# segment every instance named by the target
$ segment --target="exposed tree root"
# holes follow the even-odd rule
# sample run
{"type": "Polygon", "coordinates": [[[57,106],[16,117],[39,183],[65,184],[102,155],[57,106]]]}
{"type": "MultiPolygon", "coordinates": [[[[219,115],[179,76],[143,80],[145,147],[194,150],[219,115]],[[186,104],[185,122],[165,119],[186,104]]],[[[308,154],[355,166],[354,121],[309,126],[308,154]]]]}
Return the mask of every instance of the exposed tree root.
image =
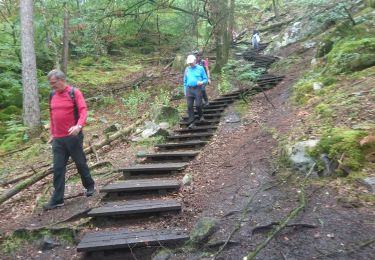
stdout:
{"type": "MultiPolygon", "coordinates": [[[[252,231],[252,233],[256,233],[260,232],[267,231],[277,225],[280,225],[280,222],[272,222],[269,224],[255,227],[252,231]]],[[[317,226],[316,225],[301,223],[296,223],[292,224],[289,224],[284,227],[298,227],[313,228],[317,228],[317,226]]]]}
{"type": "Polygon", "coordinates": [[[299,205],[285,218],[280,223],[269,235],[262,243],[257,246],[255,250],[248,253],[244,258],[246,260],[255,259],[255,258],[260,251],[267,246],[270,241],[282,230],[288,225],[289,221],[290,221],[296,217],[299,213],[301,211],[305,208],[306,204],[305,190],[304,190],[307,179],[310,176],[314,169],[316,164],[314,163],[301,185],[299,195],[299,205]]]}

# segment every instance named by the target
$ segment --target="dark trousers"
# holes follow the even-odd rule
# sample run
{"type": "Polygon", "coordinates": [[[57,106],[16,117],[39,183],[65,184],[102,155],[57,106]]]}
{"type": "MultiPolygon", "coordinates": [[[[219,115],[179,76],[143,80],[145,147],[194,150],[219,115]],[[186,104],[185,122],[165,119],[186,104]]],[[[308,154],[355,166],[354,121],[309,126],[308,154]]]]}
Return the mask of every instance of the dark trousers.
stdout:
{"type": "Polygon", "coordinates": [[[51,201],[55,203],[62,203],[64,200],[65,178],[66,168],[69,157],[74,161],[79,174],[83,185],[86,189],[90,189],[94,187],[94,181],[91,176],[89,170],[86,159],[83,149],[83,134],[81,133],[76,136],[70,136],[59,138],[54,138],[52,143],[53,157],[53,167],[54,173],[53,180],[54,192],[51,201]]]}
{"type": "Polygon", "coordinates": [[[202,88],[202,98],[204,102],[205,106],[206,105],[210,102],[208,102],[208,97],[206,91],[206,86],[205,86],[203,87],[202,88]]]}
{"type": "Polygon", "coordinates": [[[189,116],[188,120],[188,124],[189,124],[193,123],[194,119],[194,101],[198,114],[199,118],[201,118],[203,114],[202,107],[202,88],[200,87],[188,87],[187,90],[187,95],[186,95],[188,110],[188,116],[189,116]]]}

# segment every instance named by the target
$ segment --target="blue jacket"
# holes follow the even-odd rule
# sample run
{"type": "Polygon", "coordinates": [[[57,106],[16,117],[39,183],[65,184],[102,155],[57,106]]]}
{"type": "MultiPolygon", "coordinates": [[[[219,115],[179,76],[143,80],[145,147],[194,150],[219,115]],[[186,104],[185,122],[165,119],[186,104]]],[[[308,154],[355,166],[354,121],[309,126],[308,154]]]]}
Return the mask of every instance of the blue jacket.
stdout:
{"type": "Polygon", "coordinates": [[[184,92],[186,96],[188,86],[189,87],[193,87],[197,86],[198,81],[204,82],[203,83],[203,85],[206,85],[208,83],[208,79],[204,68],[203,67],[199,65],[195,65],[195,67],[188,66],[185,70],[184,77],[184,92]]]}

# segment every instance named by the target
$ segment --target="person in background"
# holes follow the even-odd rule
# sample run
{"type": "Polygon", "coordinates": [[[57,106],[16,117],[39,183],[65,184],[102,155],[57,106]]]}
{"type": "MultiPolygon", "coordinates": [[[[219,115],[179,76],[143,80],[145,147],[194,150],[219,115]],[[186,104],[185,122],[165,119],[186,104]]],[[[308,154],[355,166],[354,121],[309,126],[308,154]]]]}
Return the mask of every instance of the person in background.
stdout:
{"type": "Polygon", "coordinates": [[[183,79],[184,85],[184,93],[187,101],[188,111],[188,119],[187,123],[189,128],[193,128],[195,126],[194,107],[194,101],[198,114],[199,120],[204,120],[203,116],[202,105],[202,88],[208,83],[208,79],[205,71],[203,67],[197,64],[196,63],[196,57],[193,55],[188,55],[186,62],[188,66],[185,70],[183,79]]]}
{"type": "MultiPolygon", "coordinates": [[[[195,51],[194,50],[193,55],[195,55],[197,60],[196,63],[204,68],[208,79],[208,84],[211,84],[210,75],[208,58],[207,57],[203,59],[203,49],[199,50],[201,51],[195,51]]],[[[206,91],[206,86],[205,84],[202,88],[202,94],[203,102],[203,106],[207,106],[209,104],[208,97],[206,91]]]]}
{"type": "Polygon", "coordinates": [[[90,174],[83,148],[83,137],[82,128],[84,127],[87,117],[87,107],[83,96],[80,90],[73,87],[65,83],[65,74],[59,70],[53,70],[48,73],[49,83],[53,90],[50,95],[50,99],[49,103],[50,107],[51,138],[48,143],[52,143],[53,159],[53,181],[54,191],[50,201],[42,206],[46,210],[50,210],[64,205],[64,200],[65,178],[66,168],[69,157],[74,161],[81,178],[82,183],[86,190],[86,196],[89,197],[95,193],[95,184],[90,174]]]}
{"type": "Polygon", "coordinates": [[[259,48],[260,40],[259,32],[256,30],[254,30],[252,36],[252,43],[253,49],[257,49],[259,48]]]}

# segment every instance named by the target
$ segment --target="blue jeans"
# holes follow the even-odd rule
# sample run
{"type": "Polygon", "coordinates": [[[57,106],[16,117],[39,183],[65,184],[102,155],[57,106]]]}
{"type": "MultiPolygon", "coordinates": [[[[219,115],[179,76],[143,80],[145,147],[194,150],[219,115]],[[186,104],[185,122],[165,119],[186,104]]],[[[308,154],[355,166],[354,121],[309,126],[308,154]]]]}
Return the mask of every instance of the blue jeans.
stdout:
{"type": "Polygon", "coordinates": [[[68,136],[60,138],[54,138],[52,143],[53,157],[53,172],[54,170],[53,181],[54,191],[51,200],[51,202],[58,204],[63,203],[64,199],[65,180],[66,168],[69,157],[74,161],[77,169],[80,175],[83,186],[87,189],[92,189],[95,184],[90,174],[85,155],[83,149],[83,136],[82,132],[76,136],[68,136]]]}

